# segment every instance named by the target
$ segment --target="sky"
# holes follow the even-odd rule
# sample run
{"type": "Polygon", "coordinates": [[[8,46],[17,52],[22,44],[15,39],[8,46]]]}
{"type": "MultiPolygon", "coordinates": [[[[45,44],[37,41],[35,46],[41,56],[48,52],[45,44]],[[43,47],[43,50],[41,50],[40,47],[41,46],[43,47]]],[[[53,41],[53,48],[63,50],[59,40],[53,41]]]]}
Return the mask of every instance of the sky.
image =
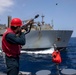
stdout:
{"type": "Polygon", "coordinates": [[[41,17],[42,15],[46,16],[44,18],[45,23],[49,24],[50,23],[51,25],[53,19],[54,31],[55,29],[62,30],[73,30],[73,32],[72,37],[76,37],[76,0],[0,0],[0,23],[3,24],[7,24],[8,22],[7,23],[7,18],[8,16],[12,16],[12,18],[18,17],[19,18],[22,20],[27,20],[33,18],[35,18],[33,17],[37,14],[39,14],[39,17],[34,21],[40,21],[41,23],[42,19],[41,17]]]}

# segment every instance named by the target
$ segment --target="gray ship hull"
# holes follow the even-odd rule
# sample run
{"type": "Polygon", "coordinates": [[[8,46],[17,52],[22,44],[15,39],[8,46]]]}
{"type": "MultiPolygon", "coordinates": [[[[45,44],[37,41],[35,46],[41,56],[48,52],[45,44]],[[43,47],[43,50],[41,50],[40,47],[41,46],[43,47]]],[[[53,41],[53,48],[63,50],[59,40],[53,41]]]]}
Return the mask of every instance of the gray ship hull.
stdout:
{"type": "Polygon", "coordinates": [[[40,31],[32,31],[28,34],[26,36],[26,45],[22,46],[22,49],[26,50],[24,49],[29,50],[36,50],[39,49],[37,50],[41,49],[39,50],[43,49],[47,49],[53,47],[54,44],[56,44],[58,48],[66,48],[68,44],[68,43],[73,31],[69,30],[42,30],[40,31]]]}

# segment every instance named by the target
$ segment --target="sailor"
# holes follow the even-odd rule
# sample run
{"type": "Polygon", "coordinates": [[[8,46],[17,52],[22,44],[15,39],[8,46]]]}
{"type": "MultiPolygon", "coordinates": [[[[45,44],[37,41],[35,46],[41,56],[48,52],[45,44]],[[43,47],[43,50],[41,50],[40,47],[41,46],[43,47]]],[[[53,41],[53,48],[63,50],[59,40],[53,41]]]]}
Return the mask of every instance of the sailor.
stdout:
{"type": "Polygon", "coordinates": [[[21,45],[25,45],[26,39],[25,40],[25,36],[24,32],[25,34],[25,29],[23,29],[21,30],[22,23],[21,19],[18,18],[14,18],[11,20],[10,27],[11,28],[7,28],[3,35],[2,40],[2,49],[5,54],[5,57],[7,69],[7,75],[18,75],[19,71],[19,54],[20,56],[21,45]]]}

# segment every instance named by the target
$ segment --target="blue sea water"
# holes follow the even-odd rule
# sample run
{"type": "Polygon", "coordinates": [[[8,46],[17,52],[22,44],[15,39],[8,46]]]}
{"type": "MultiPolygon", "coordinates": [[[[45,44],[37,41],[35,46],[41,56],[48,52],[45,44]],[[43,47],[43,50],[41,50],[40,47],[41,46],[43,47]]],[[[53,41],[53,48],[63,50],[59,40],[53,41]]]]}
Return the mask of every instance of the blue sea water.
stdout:
{"type": "MultiPolygon", "coordinates": [[[[52,62],[51,57],[51,55],[35,55],[21,54],[20,59],[20,70],[23,71],[31,72],[33,74],[31,75],[35,75],[36,72],[40,70],[50,70],[52,74],[56,74],[57,73],[56,64],[52,62]]],[[[64,68],[69,68],[76,69],[76,37],[72,37],[69,42],[68,46],[67,46],[66,50],[61,51],[62,62],[63,63],[59,64],[59,71],[60,71],[64,68]]],[[[3,59],[1,55],[0,57],[0,71],[5,71],[6,69],[6,67],[3,61],[3,59]]]]}

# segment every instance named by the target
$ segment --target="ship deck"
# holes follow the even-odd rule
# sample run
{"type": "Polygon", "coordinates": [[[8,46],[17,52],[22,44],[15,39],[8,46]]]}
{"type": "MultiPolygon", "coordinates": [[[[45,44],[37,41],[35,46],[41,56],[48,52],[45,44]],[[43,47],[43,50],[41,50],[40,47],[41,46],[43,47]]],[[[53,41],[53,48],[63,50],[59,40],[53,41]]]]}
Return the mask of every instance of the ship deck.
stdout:
{"type": "MultiPolygon", "coordinates": [[[[20,71],[18,75],[31,75],[31,72],[26,72],[20,71]]],[[[8,75],[6,73],[2,72],[0,72],[0,75],[8,75]]]]}
{"type": "Polygon", "coordinates": [[[6,73],[0,72],[0,75],[6,75],[6,73]]]}

